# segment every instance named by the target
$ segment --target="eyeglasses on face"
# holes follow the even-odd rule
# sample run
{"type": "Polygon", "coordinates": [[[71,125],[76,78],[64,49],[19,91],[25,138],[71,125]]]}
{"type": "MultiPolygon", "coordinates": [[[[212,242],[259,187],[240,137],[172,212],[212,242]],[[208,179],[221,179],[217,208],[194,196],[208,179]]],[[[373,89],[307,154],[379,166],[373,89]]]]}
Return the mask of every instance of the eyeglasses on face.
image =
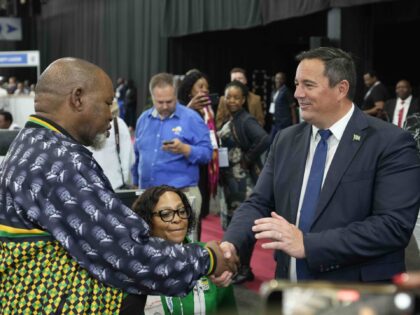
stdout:
{"type": "Polygon", "coordinates": [[[163,222],[171,222],[174,218],[176,213],[180,219],[188,219],[190,216],[190,212],[186,209],[183,207],[176,210],[168,209],[164,209],[151,213],[155,216],[159,216],[163,222]]]}

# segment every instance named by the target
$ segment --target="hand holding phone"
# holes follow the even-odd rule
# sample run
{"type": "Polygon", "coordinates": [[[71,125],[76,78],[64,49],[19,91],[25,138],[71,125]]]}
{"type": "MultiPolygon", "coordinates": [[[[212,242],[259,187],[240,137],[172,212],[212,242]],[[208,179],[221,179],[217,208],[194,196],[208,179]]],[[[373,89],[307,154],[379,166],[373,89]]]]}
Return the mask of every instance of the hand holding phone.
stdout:
{"type": "Polygon", "coordinates": [[[162,150],[171,152],[177,154],[182,154],[188,157],[191,151],[191,149],[190,145],[183,143],[180,139],[175,137],[175,138],[168,140],[164,140],[162,143],[162,150]]]}

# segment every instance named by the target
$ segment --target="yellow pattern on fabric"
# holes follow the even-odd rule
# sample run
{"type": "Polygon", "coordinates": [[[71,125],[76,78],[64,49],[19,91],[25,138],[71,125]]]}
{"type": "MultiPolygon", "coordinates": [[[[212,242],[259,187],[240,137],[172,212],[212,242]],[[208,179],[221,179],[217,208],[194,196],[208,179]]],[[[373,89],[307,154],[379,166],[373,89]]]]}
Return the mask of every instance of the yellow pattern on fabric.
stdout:
{"type": "Polygon", "coordinates": [[[28,236],[32,235],[36,236],[45,235],[51,235],[47,232],[42,230],[36,229],[30,229],[16,228],[0,224],[0,236],[16,237],[23,236],[28,236]]]}
{"type": "Polygon", "coordinates": [[[54,131],[58,133],[62,133],[59,130],[47,122],[41,119],[36,117],[30,116],[27,120],[42,126],[46,128],[54,131]]]}
{"type": "Polygon", "coordinates": [[[61,313],[71,315],[98,314],[117,315],[122,301],[122,291],[105,285],[89,275],[89,273],[74,261],[57,241],[17,242],[0,240],[0,314],[26,314],[55,314],[61,307],[61,313]]]}

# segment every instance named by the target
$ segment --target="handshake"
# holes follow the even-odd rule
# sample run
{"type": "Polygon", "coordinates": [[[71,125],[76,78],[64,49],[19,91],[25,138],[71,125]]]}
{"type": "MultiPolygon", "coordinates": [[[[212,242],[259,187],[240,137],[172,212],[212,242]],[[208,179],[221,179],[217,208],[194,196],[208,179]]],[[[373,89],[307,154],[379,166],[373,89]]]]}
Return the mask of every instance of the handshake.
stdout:
{"type": "Polygon", "coordinates": [[[227,242],[209,241],[205,247],[213,253],[214,263],[214,267],[211,273],[211,275],[215,277],[219,277],[226,272],[230,272],[232,276],[237,273],[238,268],[240,263],[239,258],[236,252],[236,250],[233,244],[227,242]]]}

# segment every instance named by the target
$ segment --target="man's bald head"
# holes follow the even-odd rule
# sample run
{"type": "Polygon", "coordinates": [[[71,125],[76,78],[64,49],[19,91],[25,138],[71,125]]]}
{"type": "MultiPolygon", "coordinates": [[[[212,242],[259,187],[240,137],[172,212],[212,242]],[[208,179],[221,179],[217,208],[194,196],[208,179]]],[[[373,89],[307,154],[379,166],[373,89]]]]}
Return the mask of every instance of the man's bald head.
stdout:
{"type": "Polygon", "coordinates": [[[81,59],[66,57],[68,58],[62,58],[55,61],[50,64],[41,75],[35,88],[35,95],[47,94],[51,94],[59,96],[63,96],[70,93],[72,88],[79,86],[89,89],[95,86],[95,83],[101,75],[106,75],[101,68],[91,63],[81,59]]]}
{"type": "Polygon", "coordinates": [[[111,80],[107,74],[99,67],[87,61],[75,58],[61,58],[50,64],[40,77],[35,89],[35,110],[36,114],[49,119],[62,127],[77,140],[84,145],[92,145],[96,146],[96,139],[98,135],[102,135],[109,134],[110,122],[112,119],[110,108],[112,104],[114,96],[114,91],[111,80]]]}

